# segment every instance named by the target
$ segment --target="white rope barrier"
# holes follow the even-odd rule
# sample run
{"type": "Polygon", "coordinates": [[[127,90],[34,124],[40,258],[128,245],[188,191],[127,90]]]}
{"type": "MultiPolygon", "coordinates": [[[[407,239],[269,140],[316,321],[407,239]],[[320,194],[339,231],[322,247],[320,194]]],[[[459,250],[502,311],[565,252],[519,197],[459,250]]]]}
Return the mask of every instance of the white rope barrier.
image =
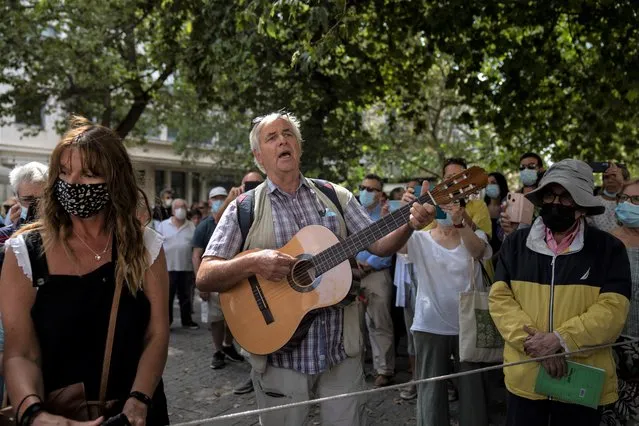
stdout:
{"type": "Polygon", "coordinates": [[[274,411],[299,407],[301,406],[318,404],[345,398],[355,397],[404,388],[409,385],[413,385],[457,378],[472,374],[476,374],[534,362],[538,362],[552,358],[562,356],[567,358],[575,354],[593,351],[611,347],[628,345],[639,342],[639,338],[633,338],[626,341],[594,346],[567,353],[560,353],[519,361],[490,366],[468,371],[409,381],[404,383],[383,387],[342,394],[270,407],[245,411],[181,423],[175,424],[172,426],[194,426],[236,419],[249,416],[254,416],[274,411]]]}

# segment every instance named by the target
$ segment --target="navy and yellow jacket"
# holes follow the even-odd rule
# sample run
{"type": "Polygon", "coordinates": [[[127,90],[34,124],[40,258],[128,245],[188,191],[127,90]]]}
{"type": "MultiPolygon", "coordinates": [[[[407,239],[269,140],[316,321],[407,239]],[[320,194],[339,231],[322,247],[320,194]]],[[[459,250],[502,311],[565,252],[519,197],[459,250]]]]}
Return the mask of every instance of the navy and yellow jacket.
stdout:
{"type": "MultiPolygon", "coordinates": [[[[524,341],[528,335],[523,328],[527,325],[541,331],[558,333],[561,337],[562,345],[567,353],[591,346],[614,342],[620,333],[627,318],[631,288],[630,267],[625,247],[621,241],[607,233],[591,227],[581,220],[578,235],[565,253],[555,256],[545,243],[545,226],[539,217],[531,228],[516,231],[507,238],[502,245],[495,272],[495,281],[490,292],[490,313],[505,342],[504,361],[508,363],[530,359],[524,352],[524,341]]],[[[617,400],[617,383],[615,365],[611,348],[573,355],[575,361],[604,369],[607,373],[600,405],[606,405],[617,400]]],[[[541,365],[535,362],[504,368],[506,388],[511,392],[521,397],[536,400],[547,398],[534,392],[535,381],[541,365]]]]}

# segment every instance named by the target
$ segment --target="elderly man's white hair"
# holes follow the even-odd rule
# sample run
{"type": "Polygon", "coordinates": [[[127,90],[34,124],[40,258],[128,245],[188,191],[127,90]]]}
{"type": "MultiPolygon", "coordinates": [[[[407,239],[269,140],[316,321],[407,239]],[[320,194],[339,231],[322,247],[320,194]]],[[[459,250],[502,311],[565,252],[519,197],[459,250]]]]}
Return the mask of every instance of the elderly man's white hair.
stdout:
{"type": "MultiPolygon", "coordinates": [[[[260,152],[260,145],[259,136],[263,127],[279,119],[285,120],[291,125],[293,133],[298,143],[301,153],[303,140],[301,135],[300,126],[300,122],[295,115],[292,114],[285,111],[278,111],[280,112],[275,112],[262,116],[256,117],[253,121],[253,127],[249,135],[251,151],[254,152],[260,152]]],[[[254,162],[259,169],[264,173],[267,173],[262,166],[258,163],[256,158],[254,158],[254,162]]]]}
{"type": "Polygon", "coordinates": [[[15,194],[18,194],[18,189],[21,184],[24,183],[45,184],[48,177],[48,166],[38,162],[28,162],[30,163],[15,167],[9,174],[9,180],[15,194]]]}
{"type": "Polygon", "coordinates": [[[185,199],[177,198],[173,200],[171,206],[173,213],[175,209],[175,205],[180,202],[184,204],[186,210],[188,211],[188,206],[185,199]]]}

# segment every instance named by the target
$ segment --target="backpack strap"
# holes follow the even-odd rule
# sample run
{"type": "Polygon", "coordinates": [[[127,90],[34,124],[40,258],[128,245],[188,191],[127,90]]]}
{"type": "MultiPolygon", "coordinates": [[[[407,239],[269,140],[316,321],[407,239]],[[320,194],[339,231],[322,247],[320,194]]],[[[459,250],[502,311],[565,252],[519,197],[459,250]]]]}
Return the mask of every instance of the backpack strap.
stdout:
{"type": "MultiPolygon", "coordinates": [[[[246,192],[237,197],[237,208],[238,222],[242,237],[242,247],[243,247],[251,227],[254,221],[255,195],[255,189],[246,192]]],[[[337,194],[332,184],[327,181],[320,179],[311,179],[315,185],[336,207],[343,219],[344,218],[344,214],[342,206],[338,199],[337,194]]],[[[349,233],[348,228],[347,230],[347,236],[349,233]]]]}
{"type": "Polygon", "coordinates": [[[25,245],[26,245],[32,272],[32,281],[34,287],[39,287],[45,284],[49,279],[49,271],[45,254],[43,248],[43,242],[40,232],[35,231],[24,234],[25,245]]]}
{"type": "Polygon", "coordinates": [[[254,221],[255,192],[255,190],[253,189],[241,194],[237,198],[237,210],[238,222],[242,237],[242,248],[243,248],[250,229],[254,221]]]}
{"type": "Polygon", "coordinates": [[[343,218],[344,218],[344,214],[342,206],[337,196],[335,189],[331,183],[325,180],[319,179],[311,179],[315,185],[336,207],[343,218]]]}

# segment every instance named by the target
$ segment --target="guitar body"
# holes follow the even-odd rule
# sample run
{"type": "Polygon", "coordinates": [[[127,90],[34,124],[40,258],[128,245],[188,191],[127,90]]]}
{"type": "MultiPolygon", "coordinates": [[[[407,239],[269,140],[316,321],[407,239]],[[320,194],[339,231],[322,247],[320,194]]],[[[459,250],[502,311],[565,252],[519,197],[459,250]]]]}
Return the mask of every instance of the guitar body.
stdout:
{"type": "MultiPolygon", "coordinates": [[[[352,272],[348,259],[320,276],[315,277],[314,270],[306,259],[338,243],[338,237],[325,227],[318,225],[311,225],[302,229],[284,246],[279,251],[300,259],[287,278],[277,282],[270,281],[258,276],[254,276],[240,282],[229,291],[220,293],[220,301],[225,319],[234,337],[243,348],[252,353],[262,355],[273,353],[281,348],[290,340],[306,314],[312,310],[337,304],[347,296],[352,282],[352,272]]],[[[242,256],[257,250],[251,250],[240,253],[237,257],[242,256]]]]}
{"type": "MultiPolygon", "coordinates": [[[[235,338],[242,347],[251,353],[263,355],[275,352],[291,341],[287,348],[295,345],[304,334],[313,317],[304,317],[313,310],[338,304],[349,294],[353,277],[349,258],[408,222],[412,204],[416,202],[434,205],[451,203],[477,192],[487,185],[488,177],[482,168],[471,167],[441,183],[415,200],[390,213],[356,233],[351,235],[342,242],[328,229],[319,225],[311,225],[300,230],[291,241],[279,250],[298,259],[288,276],[279,282],[270,281],[258,276],[252,276],[240,282],[229,291],[220,294],[220,300],[226,321],[235,338]]],[[[237,256],[244,256],[252,251],[246,251],[237,256]]]]}

